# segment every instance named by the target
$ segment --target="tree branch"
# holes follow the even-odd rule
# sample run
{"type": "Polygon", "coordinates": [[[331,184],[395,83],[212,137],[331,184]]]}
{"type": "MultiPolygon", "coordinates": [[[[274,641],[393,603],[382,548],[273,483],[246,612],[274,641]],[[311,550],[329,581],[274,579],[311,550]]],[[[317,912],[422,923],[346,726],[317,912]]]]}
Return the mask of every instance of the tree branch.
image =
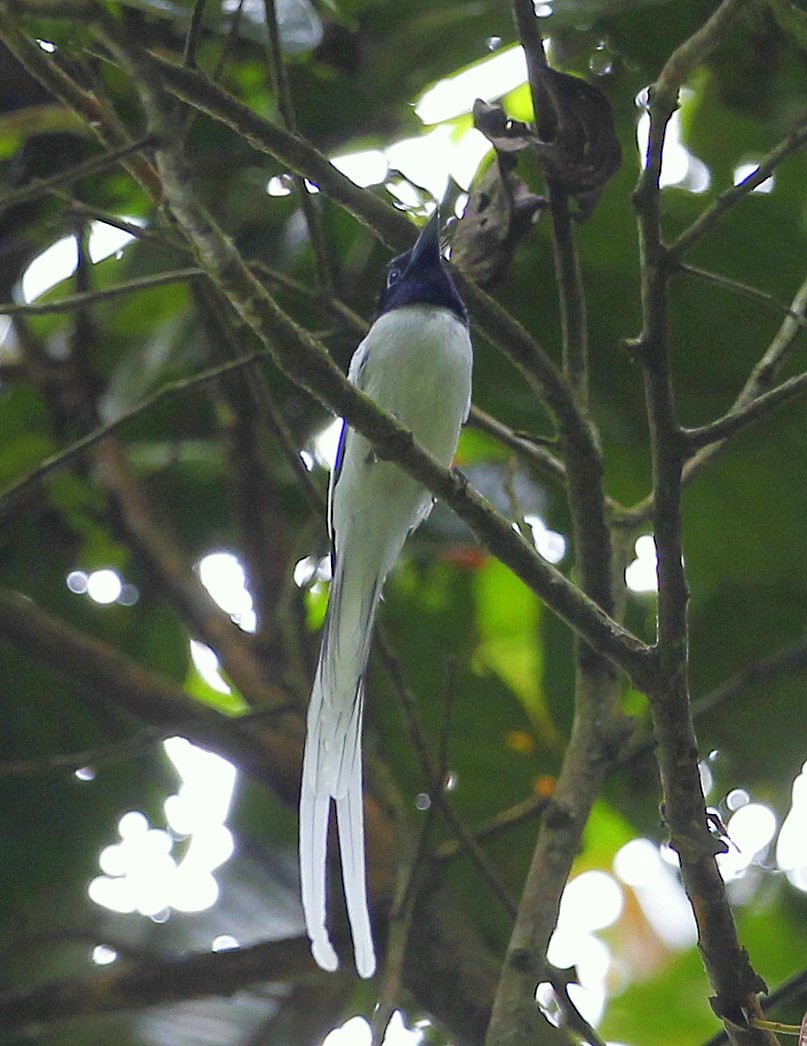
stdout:
{"type": "Polygon", "coordinates": [[[307,939],[297,938],[262,943],[247,947],[215,952],[198,953],[175,958],[150,957],[148,961],[134,962],[123,960],[85,978],[50,982],[23,989],[10,989],[0,992],[0,1024],[6,1033],[21,1032],[27,1027],[48,1025],[71,1018],[96,1016],[215,995],[228,996],[252,985],[263,984],[316,974],[307,939]]]}
{"type": "MultiPolygon", "coordinates": [[[[725,446],[724,437],[765,416],[779,405],[801,394],[801,376],[796,376],[775,389],[771,387],[793,352],[797,339],[803,328],[802,322],[807,314],[807,279],[799,288],[777,333],[766,351],[753,369],[727,414],[709,425],[682,431],[682,436],[695,452],[684,464],[683,483],[688,485],[712,462],[725,446]]],[[[634,529],[647,523],[653,512],[653,495],[622,511],[619,520],[628,529],[634,529]]]]}
{"type": "MultiPolygon", "coordinates": [[[[771,415],[775,409],[784,404],[801,397],[807,392],[807,373],[790,378],[774,389],[752,400],[743,407],[735,409],[716,421],[704,426],[684,430],[687,443],[692,451],[719,443],[750,425],[771,415]]],[[[697,460],[700,468],[705,463],[702,458],[692,458],[691,466],[697,460]]]]}
{"type": "Polygon", "coordinates": [[[121,712],[144,722],[174,729],[196,743],[219,752],[232,759],[251,776],[276,788],[279,794],[293,794],[293,782],[298,772],[302,740],[301,726],[289,733],[289,723],[283,722],[283,732],[275,725],[262,724],[262,735],[259,741],[235,719],[225,717],[194,700],[181,688],[133,661],[109,645],[79,632],[48,614],[25,597],[6,589],[0,589],[0,640],[10,644],[17,650],[76,682],[91,701],[114,704],[121,712]]]}
{"type": "Polygon", "coordinates": [[[677,100],[678,87],[695,66],[720,42],[745,4],[741,0],[725,0],[703,28],[674,52],[650,93],[650,130],[646,163],[634,195],[639,232],[642,279],[643,327],[635,348],[644,373],[653,470],[653,520],[658,558],[657,681],[648,690],[664,799],[664,815],[669,825],[671,844],[679,854],[684,885],[696,918],[700,951],[716,996],[712,1003],[736,1043],[772,1044],[775,1040],[762,1030],[735,1032],[732,1025],[746,1025],[745,1015],[761,1016],[757,993],[765,988],[741,946],[715,857],[722,845],[709,834],[699,776],[697,747],[689,702],[688,664],[687,585],[683,562],[681,509],[685,444],[677,416],[671,375],[667,291],[669,270],[660,232],[660,172],[666,129],[677,100]]]}

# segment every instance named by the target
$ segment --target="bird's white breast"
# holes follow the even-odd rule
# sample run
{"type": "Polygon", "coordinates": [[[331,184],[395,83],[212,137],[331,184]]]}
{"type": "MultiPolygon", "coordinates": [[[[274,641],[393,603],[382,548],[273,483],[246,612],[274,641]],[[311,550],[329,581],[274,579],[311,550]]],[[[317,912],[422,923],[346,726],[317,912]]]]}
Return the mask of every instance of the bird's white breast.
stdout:
{"type": "Polygon", "coordinates": [[[373,399],[411,429],[417,440],[447,466],[455,450],[461,424],[469,411],[471,390],[472,350],[467,327],[448,309],[425,305],[414,305],[396,309],[379,317],[357,351],[350,377],[373,399]]]}

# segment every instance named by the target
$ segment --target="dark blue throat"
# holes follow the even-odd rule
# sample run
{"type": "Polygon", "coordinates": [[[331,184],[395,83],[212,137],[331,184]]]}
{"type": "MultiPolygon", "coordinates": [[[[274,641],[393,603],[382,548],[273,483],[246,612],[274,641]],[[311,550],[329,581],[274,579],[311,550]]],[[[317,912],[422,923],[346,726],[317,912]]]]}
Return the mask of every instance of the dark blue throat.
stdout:
{"type": "Polygon", "coordinates": [[[394,309],[410,305],[423,304],[446,308],[452,312],[467,326],[468,320],[466,308],[439,254],[439,250],[430,252],[424,257],[424,252],[416,245],[414,249],[399,256],[391,261],[387,268],[387,281],[379,296],[376,318],[394,309]]]}

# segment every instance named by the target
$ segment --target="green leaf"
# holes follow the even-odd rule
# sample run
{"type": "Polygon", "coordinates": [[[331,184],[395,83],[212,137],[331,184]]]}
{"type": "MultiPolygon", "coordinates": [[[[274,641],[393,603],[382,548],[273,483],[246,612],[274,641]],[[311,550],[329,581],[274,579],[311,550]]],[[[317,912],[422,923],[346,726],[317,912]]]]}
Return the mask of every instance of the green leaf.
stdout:
{"type": "Polygon", "coordinates": [[[476,618],[479,640],[474,653],[474,661],[479,669],[494,672],[510,687],[525,709],[536,731],[550,745],[559,742],[558,734],[547,707],[541,684],[543,653],[540,643],[540,619],[542,611],[540,601],[506,568],[496,560],[488,559],[475,576],[476,618]]]}

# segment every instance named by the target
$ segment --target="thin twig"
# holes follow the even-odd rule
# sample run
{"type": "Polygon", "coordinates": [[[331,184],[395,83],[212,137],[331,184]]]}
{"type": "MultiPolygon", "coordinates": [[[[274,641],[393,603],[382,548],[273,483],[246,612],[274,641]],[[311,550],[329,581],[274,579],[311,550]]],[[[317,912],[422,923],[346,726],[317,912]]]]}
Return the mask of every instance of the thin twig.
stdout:
{"type": "Polygon", "coordinates": [[[563,489],[566,483],[566,468],[562,461],[546,447],[516,433],[493,416],[476,406],[472,406],[468,421],[468,427],[479,430],[514,452],[524,464],[542,478],[563,489]]]}
{"type": "MultiPolygon", "coordinates": [[[[298,129],[295,109],[283,54],[275,0],[264,0],[268,39],[267,51],[272,83],[281,117],[287,130],[296,135],[298,129]]],[[[314,257],[318,284],[325,298],[332,298],[334,290],[334,264],[326,243],[321,217],[316,202],[306,186],[304,176],[293,174],[295,188],[305,220],[314,257]]]]}
{"type": "Polygon", "coordinates": [[[792,355],[807,314],[807,278],[797,291],[785,318],[767,349],[753,369],[727,414],[712,424],[687,432],[694,448],[701,447],[698,453],[688,461],[685,471],[685,479],[690,479],[706,465],[720,449],[710,435],[725,428],[727,435],[743,427],[745,420],[755,421],[787,400],[800,393],[801,376],[790,379],[777,388],[772,388],[774,382],[792,355]]]}
{"type": "Polygon", "coordinates": [[[368,331],[369,322],[339,298],[323,296],[318,290],[277,270],[260,261],[252,261],[249,266],[268,286],[278,286],[290,291],[302,300],[309,302],[328,315],[351,333],[361,337],[368,331]]]}
{"type": "Polygon", "coordinates": [[[769,308],[779,313],[783,312],[798,323],[801,327],[807,328],[807,319],[785,303],[768,293],[737,280],[684,263],[674,263],[674,271],[693,276],[727,290],[760,302],[769,308]]]}
{"type": "Polygon", "coordinates": [[[516,914],[516,904],[499,875],[474,837],[459,817],[445,792],[443,781],[439,779],[437,766],[431,754],[414,696],[407,685],[400,661],[392,651],[384,634],[380,630],[377,641],[377,647],[400,700],[410,731],[410,735],[428,787],[431,801],[437,806],[451,829],[462,842],[483,879],[511,917],[516,914]]]}
{"type": "Polygon", "coordinates": [[[38,491],[42,482],[51,475],[75,461],[98,443],[127,425],[166,399],[194,391],[204,384],[219,379],[224,374],[250,365],[266,355],[263,350],[254,352],[186,377],[167,383],[113,420],[96,428],[70,445],[52,454],[28,473],[5,488],[0,494],[0,528],[19,510],[26,497],[38,491]]]}
{"type": "Polygon", "coordinates": [[[401,1000],[404,983],[404,973],[413,925],[416,902],[429,869],[429,859],[430,838],[434,822],[434,807],[430,807],[420,827],[414,846],[409,845],[410,852],[399,857],[396,872],[396,895],[389,915],[389,930],[376,1006],[372,1018],[372,1046],[382,1046],[389,1023],[401,1000]]]}
{"type": "MultiPolygon", "coordinates": [[[[470,831],[478,842],[495,836],[539,816],[546,809],[549,799],[545,796],[534,795],[496,814],[483,824],[470,831]]],[[[462,842],[457,838],[444,841],[436,850],[435,857],[439,860],[449,860],[461,855],[465,851],[462,842]]]]}
{"type": "Polygon", "coordinates": [[[69,753],[61,753],[0,762],[0,778],[39,775],[68,770],[75,771],[90,767],[95,769],[101,766],[136,758],[154,750],[155,745],[175,731],[164,729],[148,729],[127,740],[69,753]]]}
{"type": "Polygon", "coordinates": [[[183,64],[190,68],[195,68],[198,47],[203,25],[203,21],[207,0],[195,0],[183,49],[183,64]]]}
{"type": "Polygon", "coordinates": [[[738,184],[723,192],[703,211],[695,221],[670,244],[668,249],[671,257],[677,259],[706,236],[723,216],[769,177],[783,161],[801,149],[807,142],[807,119],[802,117],[784,139],[772,149],[760,162],[757,168],[738,184]]]}
{"type": "Polygon", "coordinates": [[[567,193],[550,184],[550,196],[556,281],[559,297],[562,345],[565,377],[573,391],[578,406],[585,412],[588,404],[588,327],[585,296],[567,193]]]}
{"type": "Polygon", "coordinates": [[[737,408],[749,405],[752,401],[772,388],[773,383],[791,356],[796,346],[797,339],[802,330],[802,323],[795,320],[790,314],[794,313],[803,321],[807,313],[807,279],[805,279],[797,291],[786,316],[766,351],[753,369],[733,406],[737,408]]]}
{"type": "Polygon", "coordinates": [[[64,188],[82,179],[106,170],[136,153],[145,151],[153,145],[153,139],[148,135],[83,162],[47,178],[31,180],[28,184],[0,195],[0,211],[42,196],[56,189],[64,188]]]}
{"type": "MultiPolygon", "coordinates": [[[[807,637],[803,636],[770,655],[747,665],[728,679],[692,703],[692,716],[695,721],[715,710],[740,699],[752,688],[769,684],[789,675],[807,670],[807,637]]],[[[616,763],[621,767],[629,764],[635,760],[652,752],[656,744],[655,738],[645,725],[641,725],[623,747],[616,763]]]]}
{"type": "Polygon", "coordinates": [[[440,731],[437,758],[437,780],[443,783],[443,787],[448,787],[449,762],[449,747],[452,717],[456,693],[455,686],[456,682],[457,664],[453,655],[447,660],[446,673],[446,679],[443,702],[443,717],[440,731]]]}
{"type": "Polygon", "coordinates": [[[167,271],[150,276],[133,279],[104,289],[80,292],[51,302],[38,302],[22,304],[12,303],[0,303],[0,315],[17,316],[47,315],[72,311],[121,296],[206,277],[204,270],[197,268],[187,268],[167,271]]]}
{"type": "Polygon", "coordinates": [[[768,656],[750,664],[698,700],[693,703],[693,715],[702,716],[728,703],[735,701],[750,689],[770,683],[787,675],[804,671],[807,667],[807,637],[802,636],[768,656]]]}
{"type": "Polygon", "coordinates": [[[245,0],[238,0],[237,6],[232,14],[232,20],[218,60],[212,74],[212,81],[218,82],[238,41],[245,0]]]}
{"type": "MultiPolygon", "coordinates": [[[[3,0],[0,4],[0,32],[4,43],[27,71],[55,97],[77,113],[102,143],[110,149],[128,149],[133,144],[113,109],[91,92],[82,87],[49,55],[21,31],[17,5],[3,0]]],[[[131,158],[123,161],[124,165],[152,199],[161,200],[162,190],[157,172],[148,161],[131,158]]]]}
{"type": "Polygon", "coordinates": [[[74,215],[103,223],[126,233],[139,241],[144,241],[186,256],[193,256],[187,243],[178,237],[173,236],[166,230],[139,225],[111,212],[77,199],[69,193],[59,189],[52,189],[50,194],[66,203],[74,215]]]}
{"type": "MultiPolygon", "coordinates": [[[[789,379],[774,389],[758,397],[739,409],[734,409],[718,420],[702,427],[686,429],[685,435],[689,448],[693,450],[710,447],[737,433],[752,424],[771,415],[776,408],[803,396],[807,393],[807,374],[800,374],[789,379]]],[[[697,458],[698,464],[701,468],[705,459],[697,458]]],[[[693,465],[696,459],[692,458],[693,465]]]]}

